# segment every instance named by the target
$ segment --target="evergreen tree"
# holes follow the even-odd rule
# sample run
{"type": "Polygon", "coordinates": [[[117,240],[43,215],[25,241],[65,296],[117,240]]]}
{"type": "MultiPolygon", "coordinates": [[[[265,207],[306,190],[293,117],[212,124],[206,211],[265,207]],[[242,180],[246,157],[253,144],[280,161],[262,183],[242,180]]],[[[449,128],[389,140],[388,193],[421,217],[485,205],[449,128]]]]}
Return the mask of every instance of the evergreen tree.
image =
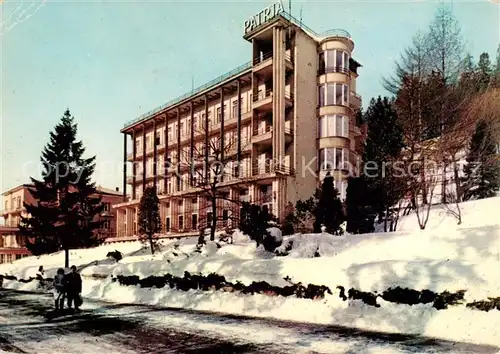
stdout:
{"type": "Polygon", "coordinates": [[[346,211],[347,215],[346,220],[347,222],[346,231],[353,234],[366,233],[374,232],[374,215],[371,207],[369,206],[373,203],[367,190],[367,184],[364,176],[358,177],[349,177],[346,195],[346,211]]]}
{"type": "Polygon", "coordinates": [[[41,180],[31,179],[34,187],[29,190],[37,203],[34,205],[24,204],[30,217],[21,219],[21,232],[28,236],[27,247],[33,254],[37,255],[54,252],[62,248],[65,252],[65,267],[69,267],[69,248],[93,247],[104,241],[97,237],[96,230],[102,225],[98,217],[103,209],[100,197],[96,196],[96,190],[94,185],[91,181],[95,166],[95,157],[87,158],[83,157],[85,150],[81,141],[76,141],[77,127],[70,112],[66,110],[61,120],[50,134],[50,141],[42,151],[41,162],[44,169],[41,180]]]}
{"type": "Polygon", "coordinates": [[[480,56],[477,68],[478,72],[478,90],[482,91],[488,88],[492,79],[493,71],[491,66],[491,62],[488,53],[484,52],[480,56]]]}
{"type": "Polygon", "coordinates": [[[342,208],[342,204],[339,198],[339,194],[334,185],[334,178],[328,172],[323,180],[320,197],[316,209],[314,227],[314,232],[318,233],[321,232],[321,227],[325,226],[327,233],[338,235],[342,234],[342,230],[340,226],[344,220],[344,214],[342,208]]]}
{"type": "Polygon", "coordinates": [[[149,187],[145,189],[143,196],[140,199],[138,220],[139,234],[139,240],[144,243],[149,243],[152,255],[153,254],[158,245],[157,244],[157,233],[161,232],[162,226],[159,208],[159,201],[155,187],[149,187]]]}
{"type": "Polygon", "coordinates": [[[495,87],[499,88],[500,86],[500,44],[497,49],[496,58],[496,62],[494,68],[494,74],[493,72],[494,78],[493,83],[495,87]]]}
{"type": "MultiPolygon", "coordinates": [[[[376,99],[372,99],[368,108],[365,114],[365,119],[368,124],[368,135],[366,141],[363,158],[365,163],[364,176],[364,183],[366,186],[366,193],[364,195],[365,201],[357,201],[362,205],[369,206],[371,211],[381,217],[388,212],[390,207],[394,205],[402,196],[402,189],[397,186],[403,183],[403,179],[395,175],[394,168],[392,164],[400,154],[403,147],[403,133],[397,122],[397,114],[388,98],[384,96],[383,100],[380,96],[376,99]],[[371,166],[376,166],[376,170],[371,168],[371,166]]],[[[363,216],[364,219],[368,216],[363,216]]]]}
{"type": "Polygon", "coordinates": [[[276,244],[274,239],[267,230],[271,226],[271,222],[275,220],[269,212],[267,208],[261,208],[259,205],[243,202],[240,215],[240,222],[239,229],[257,243],[257,247],[262,244],[267,251],[273,251],[280,244],[276,244]]]}
{"type": "Polygon", "coordinates": [[[481,121],[476,125],[476,130],[471,139],[468,155],[466,158],[467,163],[464,169],[464,200],[475,199],[481,199],[495,196],[500,186],[500,166],[496,148],[495,142],[491,135],[490,130],[486,122],[481,121]]]}

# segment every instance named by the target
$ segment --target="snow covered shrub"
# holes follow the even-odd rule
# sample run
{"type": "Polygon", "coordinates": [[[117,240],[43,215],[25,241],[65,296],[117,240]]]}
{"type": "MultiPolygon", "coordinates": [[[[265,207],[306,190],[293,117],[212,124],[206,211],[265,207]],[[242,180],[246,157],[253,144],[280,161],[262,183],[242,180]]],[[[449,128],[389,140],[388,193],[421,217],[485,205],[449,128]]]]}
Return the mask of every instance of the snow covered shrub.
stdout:
{"type": "Polygon", "coordinates": [[[276,248],[274,252],[276,256],[288,256],[293,247],[293,237],[288,237],[288,238],[284,240],[280,246],[276,248]]]}
{"type": "Polygon", "coordinates": [[[413,289],[404,288],[398,287],[394,288],[390,288],[384,291],[381,296],[385,301],[403,304],[413,305],[423,303],[429,303],[434,302],[437,294],[429,290],[425,290],[421,292],[413,289]]]}
{"type": "Polygon", "coordinates": [[[433,304],[433,307],[439,310],[444,309],[445,309],[450,305],[455,305],[460,304],[464,301],[465,290],[459,290],[459,291],[455,293],[451,293],[447,291],[441,292],[443,293],[438,294],[433,304]]]}
{"type": "Polygon", "coordinates": [[[106,256],[107,258],[111,258],[118,262],[122,259],[123,259],[122,253],[117,250],[110,252],[108,252],[106,256]]]}
{"type": "Polygon", "coordinates": [[[280,230],[275,227],[271,227],[274,220],[273,216],[268,212],[267,208],[262,208],[257,205],[244,202],[242,206],[240,222],[240,225],[239,229],[257,243],[257,247],[262,244],[266,251],[272,252],[277,247],[280,245],[282,240],[281,231],[279,231],[279,236],[273,235],[270,234],[269,229],[280,230]]]}
{"type": "Polygon", "coordinates": [[[477,301],[470,303],[467,304],[466,307],[487,312],[496,308],[496,309],[500,311],[500,297],[496,297],[498,298],[488,298],[488,300],[477,301]]]}
{"type": "Polygon", "coordinates": [[[359,291],[353,288],[350,288],[348,292],[348,298],[354,300],[361,300],[366,304],[371,306],[380,307],[376,300],[377,300],[377,295],[374,294],[370,292],[367,292],[359,291]]]}

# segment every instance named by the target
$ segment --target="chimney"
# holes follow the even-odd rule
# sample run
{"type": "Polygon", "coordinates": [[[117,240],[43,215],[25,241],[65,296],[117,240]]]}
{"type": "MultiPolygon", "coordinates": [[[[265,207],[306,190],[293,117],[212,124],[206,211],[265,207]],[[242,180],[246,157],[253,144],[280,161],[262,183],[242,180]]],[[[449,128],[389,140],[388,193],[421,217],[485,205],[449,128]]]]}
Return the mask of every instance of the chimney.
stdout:
{"type": "Polygon", "coordinates": [[[115,188],[116,192],[119,192],[119,187],[117,187],[115,188]]]}

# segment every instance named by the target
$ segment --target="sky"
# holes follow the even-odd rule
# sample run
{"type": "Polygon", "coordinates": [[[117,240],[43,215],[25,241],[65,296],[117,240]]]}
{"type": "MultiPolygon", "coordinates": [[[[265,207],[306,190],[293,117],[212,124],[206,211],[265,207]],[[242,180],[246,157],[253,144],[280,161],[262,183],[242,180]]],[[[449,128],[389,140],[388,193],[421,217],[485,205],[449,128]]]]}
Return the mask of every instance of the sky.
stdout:
{"type": "MultiPolygon", "coordinates": [[[[2,19],[0,27],[1,52],[0,189],[4,191],[40,175],[38,167],[41,150],[48,141],[49,134],[68,107],[78,123],[78,137],[86,146],[88,156],[97,155],[96,183],[109,188],[122,187],[123,136],[119,131],[126,122],[190,90],[193,82],[195,87],[203,84],[251,59],[251,45],[243,39],[243,25],[247,18],[273,3],[273,1],[65,1],[46,0],[0,1],[2,19]]],[[[387,94],[382,87],[382,79],[392,74],[396,60],[418,30],[425,31],[441,1],[292,1],[292,15],[317,32],[338,28],[348,30],[355,43],[353,57],[362,64],[356,90],[363,96],[365,107],[371,97],[387,94]]],[[[500,3],[476,0],[448,2],[461,25],[467,49],[476,59],[481,52],[487,52],[494,58],[500,35],[500,3]]],[[[289,2],[282,0],[287,10],[289,2]]]]}

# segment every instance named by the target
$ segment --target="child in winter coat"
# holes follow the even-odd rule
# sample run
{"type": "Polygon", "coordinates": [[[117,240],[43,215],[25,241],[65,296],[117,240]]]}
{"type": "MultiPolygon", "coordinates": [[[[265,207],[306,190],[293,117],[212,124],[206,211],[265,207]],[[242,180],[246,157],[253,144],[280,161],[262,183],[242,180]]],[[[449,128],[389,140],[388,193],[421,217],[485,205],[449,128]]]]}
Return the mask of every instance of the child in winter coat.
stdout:
{"type": "Polygon", "coordinates": [[[54,287],[53,291],[55,303],[55,309],[58,310],[62,310],[64,306],[65,283],[65,274],[64,269],[60,268],[57,270],[57,274],[54,276],[54,280],[53,283],[54,287]]]}

